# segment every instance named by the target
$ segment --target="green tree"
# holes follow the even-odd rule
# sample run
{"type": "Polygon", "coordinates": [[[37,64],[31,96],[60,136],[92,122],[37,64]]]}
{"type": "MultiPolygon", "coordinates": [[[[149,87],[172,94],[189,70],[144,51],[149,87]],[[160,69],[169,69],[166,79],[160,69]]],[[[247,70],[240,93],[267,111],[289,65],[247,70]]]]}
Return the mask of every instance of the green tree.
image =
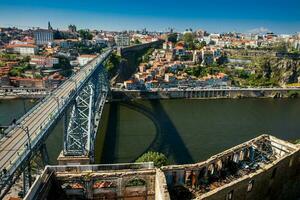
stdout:
{"type": "Polygon", "coordinates": [[[193,33],[185,33],[183,36],[183,41],[184,41],[186,45],[189,50],[193,50],[195,49],[195,45],[194,41],[195,37],[193,33]]]}
{"type": "Polygon", "coordinates": [[[138,45],[136,44],[141,44],[141,42],[137,39],[134,40],[134,44],[138,45]]]}
{"type": "Polygon", "coordinates": [[[115,53],[113,53],[110,57],[108,61],[105,66],[108,72],[110,77],[114,75],[117,70],[118,67],[122,59],[121,60],[121,56],[120,56],[115,53]]]}
{"type": "Polygon", "coordinates": [[[84,30],[82,29],[78,31],[81,38],[86,40],[90,40],[94,37],[93,36],[90,32],[89,30],[84,30]]]}
{"type": "Polygon", "coordinates": [[[167,36],[168,41],[175,43],[177,42],[177,37],[178,37],[177,33],[172,33],[167,36]]]}
{"type": "Polygon", "coordinates": [[[273,47],[274,50],[278,52],[285,53],[288,51],[288,46],[286,42],[282,41],[278,43],[273,47]]]}
{"type": "Polygon", "coordinates": [[[139,158],[135,161],[138,163],[139,162],[154,162],[154,166],[159,167],[163,166],[168,164],[168,160],[166,156],[164,154],[157,152],[150,151],[144,154],[139,158]]]}

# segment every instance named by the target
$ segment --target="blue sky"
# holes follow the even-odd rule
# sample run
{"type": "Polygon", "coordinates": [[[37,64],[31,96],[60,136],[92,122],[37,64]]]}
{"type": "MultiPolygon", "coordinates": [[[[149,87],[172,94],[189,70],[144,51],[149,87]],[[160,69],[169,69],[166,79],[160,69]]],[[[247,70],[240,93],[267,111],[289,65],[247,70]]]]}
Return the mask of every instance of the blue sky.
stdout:
{"type": "Polygon", "coordinates": [[[106,0],[53,0],[49,1],[43,0],[0,0],[0,26],[7,26],[11,25],[24,26],[31,26],[46,27],[48,21],[51,21],[53,28],[59,28],[66,29],[68,24],[74,24],[81,28],[113,30],[140,29],[145,28],[152,30],[164,31],[169,27],[175,28],[178,32],[188,28],[198,29],[199,28],[207,30],[211,32],[225,32],[230,31],[247,32],[251,30],[262,29],[270,30],[279,33],[291,33],[300,32],[300,0],[254,0],[248,1],[228,0],[224,1],[218,0],[187,0],[183,1],[175,0],[106,0]]]}

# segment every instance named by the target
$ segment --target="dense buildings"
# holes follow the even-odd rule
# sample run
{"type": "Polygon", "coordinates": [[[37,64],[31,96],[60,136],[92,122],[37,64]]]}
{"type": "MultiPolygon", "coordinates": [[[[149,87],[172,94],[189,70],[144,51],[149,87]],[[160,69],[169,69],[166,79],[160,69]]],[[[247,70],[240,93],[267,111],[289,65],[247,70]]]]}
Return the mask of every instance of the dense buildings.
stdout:
{"type": "Polygon", "coordinates": [[[59,59],[54,57],[40,56],[31,56],[30,62],[29,62],[30,64],[39,68],[51,68],[55,65],[59,64],[59,59]]]}

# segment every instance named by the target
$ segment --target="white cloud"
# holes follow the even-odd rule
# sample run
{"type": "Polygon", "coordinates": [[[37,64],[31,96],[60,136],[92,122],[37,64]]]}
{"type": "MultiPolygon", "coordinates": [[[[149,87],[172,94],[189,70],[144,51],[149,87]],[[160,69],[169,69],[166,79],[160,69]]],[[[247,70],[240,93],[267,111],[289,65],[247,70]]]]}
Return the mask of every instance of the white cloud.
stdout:
{"type": "Polygon", "coordinates": [[[269,32],[271,31],[267,28],[263,27],[258,27],[260,28],[255,28],[248,31],[250,33],[252,33],[256,34],[269,32]]]}

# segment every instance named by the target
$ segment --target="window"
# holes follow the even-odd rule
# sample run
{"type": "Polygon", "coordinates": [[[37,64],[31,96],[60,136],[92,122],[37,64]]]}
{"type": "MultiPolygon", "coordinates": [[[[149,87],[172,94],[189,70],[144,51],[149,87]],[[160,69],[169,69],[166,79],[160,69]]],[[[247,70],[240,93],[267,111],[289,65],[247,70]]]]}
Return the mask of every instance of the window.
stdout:
{"type": "Polygon", "coordinates": [[[133,187],[140,186],[144,186],[146,185],[146,181],[142,179],[136,178],[130,180],[126,183],[125,187],[133,187]]]}
{"type": "Polygon", "coordinates": [[[232,200],[233,198],[233,190],[231,190],[226,196],[226,200],[232,200]]]}
{"type": "Polygon", "coordinates": [[[271,179],[273,179],[276,175],[277,168],[274,168],[272,174],[271,179]]]}
{"type": "Polygon", "coordinates": [[[250,180],[252,181],[249,181],[247,189],[247,192],[251,192],[253,187],[254,181],[255,180],[250,180]]]}

